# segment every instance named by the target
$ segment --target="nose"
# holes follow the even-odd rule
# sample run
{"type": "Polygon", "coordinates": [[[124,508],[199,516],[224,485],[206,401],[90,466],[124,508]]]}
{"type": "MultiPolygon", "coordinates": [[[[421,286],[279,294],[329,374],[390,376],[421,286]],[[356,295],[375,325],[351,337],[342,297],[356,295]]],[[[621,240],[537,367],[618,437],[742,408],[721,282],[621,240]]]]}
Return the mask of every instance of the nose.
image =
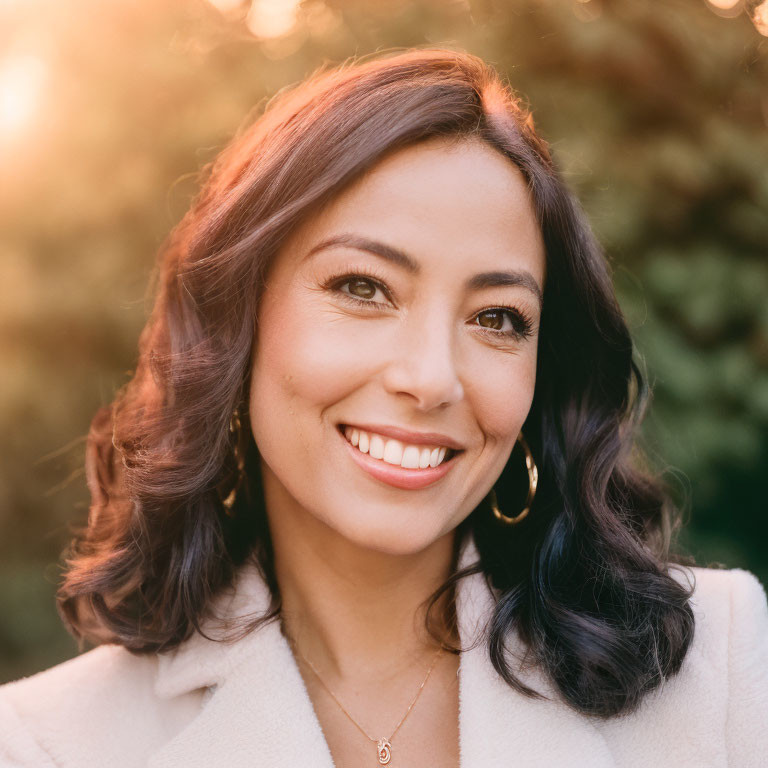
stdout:
{"type": "Polygon", "coordinates": [[[384,385],[387,391],[397,395],[405,394],[415,399],[417,409],[427,412],[437,407],[443,407],[460,401],[464,396],[464,389],[458,373],[455,359],[456,353],[451,321],[441,312],[421,313],[402,325],[384,375],[384,385]]]}

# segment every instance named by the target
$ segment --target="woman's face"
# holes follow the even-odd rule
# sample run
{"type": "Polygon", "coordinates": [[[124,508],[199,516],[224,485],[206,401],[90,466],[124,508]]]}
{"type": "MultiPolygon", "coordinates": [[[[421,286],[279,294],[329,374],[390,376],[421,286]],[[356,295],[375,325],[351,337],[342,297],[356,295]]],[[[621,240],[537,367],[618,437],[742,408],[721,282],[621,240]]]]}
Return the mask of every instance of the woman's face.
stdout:
{"type": "Polygon", "coordinates": [[[360,546],[394,554],[417,553],[453,529],[483,500],[504,468],[533,400],[545,261],[543,241],[523,176],[510,160],[479,140],[455,142],[439,138],[394,152],[293,231],[274,260],[260,305],[250,392],[250,420],[261,458],[267,508],[288,504],[360,546]],[[454,446],[455,454],[436,448],[454,446]]]}

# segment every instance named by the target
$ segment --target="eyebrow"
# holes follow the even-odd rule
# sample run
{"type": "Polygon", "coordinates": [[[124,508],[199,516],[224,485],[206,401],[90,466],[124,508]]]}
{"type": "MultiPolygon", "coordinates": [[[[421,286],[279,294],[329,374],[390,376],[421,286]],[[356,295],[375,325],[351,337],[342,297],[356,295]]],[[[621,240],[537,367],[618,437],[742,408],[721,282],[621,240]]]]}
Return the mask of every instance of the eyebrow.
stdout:
{"type": "MultiPolygon", "coordinates": [[[[340,234],[328,238],[313,246],[304,258],[308,258],[319,251],[336,246],[350,247],[370,253],[403,268],[410,273],[416,275],[421,271],[419,263],[404,251],[372,239],[352,234],[340,234]]],[[[465,290],[474,291],[492,287],[518,286],[525,288],[534,294],[538,300],[540,307],[543,303],[543,294],[537,282],[531,273],[526,270],[511,270],[507,271],[493,271],[478,273],[465,280],[465,290]]]]}

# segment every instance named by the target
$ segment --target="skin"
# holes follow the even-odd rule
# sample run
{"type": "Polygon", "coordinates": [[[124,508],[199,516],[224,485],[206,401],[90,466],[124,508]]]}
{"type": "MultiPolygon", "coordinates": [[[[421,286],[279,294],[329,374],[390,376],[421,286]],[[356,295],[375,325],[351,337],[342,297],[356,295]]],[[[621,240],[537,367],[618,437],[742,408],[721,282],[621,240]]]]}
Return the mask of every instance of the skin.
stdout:
{"type": "MultiPolygon", "coordinates": [[[[518,284],[468,291],[464,282],[477,272],[525,271],[543,294],[545,277],[545,249],[525,180],[514,164],[482,141],[437,138],[394,152],[295,228],[274,259],[260,306],[251,373],[250,413],[253,435],[259,447],[265,499],[283,605],[283,627],[351,714],[371,736],[389,736],[418,689],[437,647],[423,629],[422,601],[448,576],[455,528],[484,499],[503,470],[531,406],[535,381],[540,301],[535,291],[518,284]],[[369,422],[448,434],[465,447],[446,476],[426,488],[403,491],[373,478],[353,461],[336,425],[369,422]],[[343,233],[364,237],[402,250],[420,265],[418,275],[356,246],[337,245],[306,255],[320,242],[343,233]],[[486,311],[508,306],[527,315],[531,328],[528,336],[504,333],[521,327],[517,318],[486,311]],[[366,306],[355,305],[345,295],[380,303],[366,306]],[[368,283],[348,282],[356,272],[368,283]]],[[[442,653],[419,700],[393,741],[393,764],[458,765],[458,657],[442,653]]],[[[375,755],[375,746],[350,723],[299,654],[297,660],[337,766],[358,765],[375,755]]]]}

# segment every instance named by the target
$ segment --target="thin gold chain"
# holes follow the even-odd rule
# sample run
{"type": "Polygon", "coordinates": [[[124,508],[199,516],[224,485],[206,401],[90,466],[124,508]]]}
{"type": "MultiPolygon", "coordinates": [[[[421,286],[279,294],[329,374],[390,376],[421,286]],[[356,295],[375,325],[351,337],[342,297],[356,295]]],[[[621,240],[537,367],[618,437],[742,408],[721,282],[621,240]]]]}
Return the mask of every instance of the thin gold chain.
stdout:
{"type": "MultiPolygon", "coordinates": [[[[366,738],[373,742],[379,741],[378,739],[370,737],[350,714],[322,678],[317,670],[311,662],[306,657],[297,646],[293,639],[289,637],[289,641],[312,670],[319,681],[350,720],[366,738]]],[[[436,653],[424,679],[405,713],[387,741],[391,741],[405,720],[418,699],[436,663],[438,658],[443,651],[442,646],[436,653]]]]}

